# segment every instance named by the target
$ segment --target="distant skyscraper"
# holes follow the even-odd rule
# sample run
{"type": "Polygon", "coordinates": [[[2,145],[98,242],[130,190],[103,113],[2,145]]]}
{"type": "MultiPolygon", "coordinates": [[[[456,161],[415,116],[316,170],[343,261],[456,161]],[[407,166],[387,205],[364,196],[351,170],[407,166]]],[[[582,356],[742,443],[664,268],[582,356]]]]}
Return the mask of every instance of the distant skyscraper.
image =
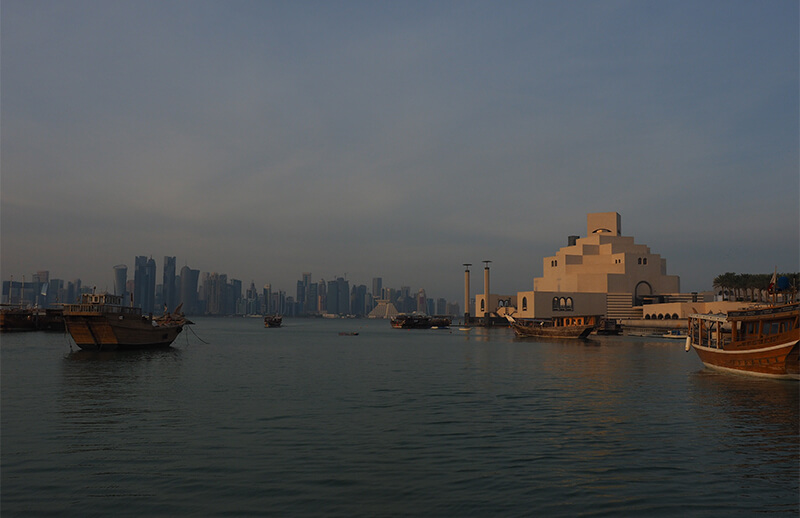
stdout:
{"type": "Polygon", "coordinates": [[[338,284],[336,280],[328,281],[327,290],[327,297],[326,312],[330,314],[339,314],[339,288],[338,284]]]}
{"type": "Polygon", "coordinates": [[[264,304],[264,315],[272,314],[276,314],[275,307],[273,301],[271,286],[270,284],[265,284],[263,288],[264,304]]]}
{"type": "Polygon", "coordinates": [[[323,313],[327,313],[327,284],[322,278],[317,284],[317,297],[318,295],[317,311],[323,313]]]}
{"type": "Polygon", "coordinates": [[[420,313],[427,314],[428,310],[426,294],[424,289],[419,289],[416,300],[416,311],[420,313]]]}
{"type": "MultiPolygon", "coordinates": [[[[114,294],[120,296],[124,298],[126,293],[127,275],[127,266],[123,264],[114,267],[114,294]]],[[[127,306],[127,299],[122,302],[127,306]]]]}
{"type": "Polygon", "coordinates": [[[382,277],[376,277],[372,279],[372,294],[374,298],[382,298],[382,277]]]}
{"type": "Polygon", "coordinates": [[[350,297],[349,282],[343,278],[339,277],[336,282],[338,286],[338,296],[339,300],[338,305],[338,314],[345,315],[350,313],[350,297]]]}
{"type": "Polygon", "coordinates": [[[143,301],[145,294],[147,256],[135,256],[134,279],[134,290],[133,292],[134,296],[133,301],[135,306],[142,308],[144,308],[143,301]]]}
{"type": "Polygon", "coordinates": [[[246,307],[245,314],[250,315],[254,315],[259,314],[261,310],[260,307],[258,293],[256,289],[255,285],[252,280],[250,286],[246,292],[246,307]]]}
{"type": "Polygon", "coordinates": [[[178,297],[176,281],[176,258],[165,256],[164,258],[163,277],[163,284],[162,288],[163,300],[169,311],[173,311],[176,307],[178,303],[178,297]]]}
{"type": "Polygon", "coordinates": [[[237,279],[231,279],[229,286],[229,292],[228,303],[227,305],[228,309],[227,314],[237,314],[238,306],[242,297],[243,285],[241,280],[237,279]]]}
{"type": "Polygon", "coordinates": [[[296,300],[301,306],[305,303],[306,286],[302,280],[298,280],[296,286],[296,300]]]}
{"type": "Polygon", "coordinates": [[[180,277],[180,295],[178,303],[183,304],[182,311],[186,314],[197,314],[197,305],[198,283],[200,271],[190,269],[187,265],[181,268],[180,277]]]}
{"type": "Polygon", "coordinates": [[[366,314],[366,303],[367,289],[366,285],[359,285],[352,288],[350,302],[350,312],[357,316],[362,316],[366,314]]]}
{"type": "Polygon", "coordinates": [[[318,284],[311,282],[307,287],[306,299],[305,304],[305,312],[311,314],[317,313],[318,309],[318,284]]]}
{"type": "Polygon", "coordinates": [[[205,300],[206,304],[205,313],[211,315],[222,315],[227,313],[228,309],[228,283],[226,274],[220,274],[213,272],[204,278],[203,288],[205,295],[205,300]]]}
{"type": "Polygon", "coordinates": [[[143,307],[143,311],[147,313],[153,313],[155,310],[155,297],[156,275],[156,264],[152,257],[147,262],[146,268],[147,274],[147,279],[148,283],[146,289],[145,296],[145,300],[147,307],[143,307]]]}
{"type": "Polygon", "coordinates": [[[135,261],[134,284],[134,304],[142,308],[143,314],[153,313],[154,309],[155,297],[156,268],[155,261],[151,258],[149,259],[145,256],[136,256],[135,261]]]}

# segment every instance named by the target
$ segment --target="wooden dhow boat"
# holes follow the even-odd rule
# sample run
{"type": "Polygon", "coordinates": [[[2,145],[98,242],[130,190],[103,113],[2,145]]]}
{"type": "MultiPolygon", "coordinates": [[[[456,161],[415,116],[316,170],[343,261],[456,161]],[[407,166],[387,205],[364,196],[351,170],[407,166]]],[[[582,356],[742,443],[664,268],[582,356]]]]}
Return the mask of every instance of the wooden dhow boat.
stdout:
{"type": "Polygon", "coordinates": [[[547,318],[515,318],[511,315],[505,315],[510,325],[518,337],[570,338],[585,338],[597,328],[601,319],[600,315],[568,316],[562,316],[547,318]]]}
{"type": "Polygon", "coordinates": [[[278,315],[266,315],[264,318],[264,324],[265,328],[276,328],[281,327],[282,323],[282,316],[278,315]]]}
{"type": "Polygon", "coordinates": [[[168,348],[181,332],[184,325],[193,324],[180,313],[181,305],[172,313],[165,312],[162,317],[144,316],[140,307],[122,306],[122,297],[106,293],[98,294],[82,294],[80,303],[63,305],[63,314],[66,328],[78,347],[85,350],[104,351],[127,349],[160,348],[168,348]]]}
{"type": "Polygon", "coordinates": [[[34,308],[18,306],[4,305],[0,310],[0,331],[6,332],[31,331],[37,330],[36,323],[36,316],[34,308]]]}
{"type": "Polygon", "coordinates": [[[799,355],[800,329],[800,303],[795,303],[753,308],[720,314],[693,314],[688,317],[688,335],[686,339],[686,352],[693,348],[704,365],[717,370],[781,379],[800,379],[800,359],[799,355]]]}
{"type": "Polygon", "coordinates": [[[392,317],[390,322],[392,327],[396,329],[430,329],[433,325],[431,317],[421,314],[407,314],[403,313],[392,317]]]}
{"type": "Polygon", "coordinates": [[[63,316],[61,308],[47,308],[43,309],[35,307],[4,306],[0,308],[0,332],[33,331],[58,331],[63,332],[65,329],[63,316]]]}
{"type": "Polygon", "coordinates": [[[451,318],[444,316],[435,316],[431,318],[431,328],[438,329],[449,329],[451,322],[451,318]]]}

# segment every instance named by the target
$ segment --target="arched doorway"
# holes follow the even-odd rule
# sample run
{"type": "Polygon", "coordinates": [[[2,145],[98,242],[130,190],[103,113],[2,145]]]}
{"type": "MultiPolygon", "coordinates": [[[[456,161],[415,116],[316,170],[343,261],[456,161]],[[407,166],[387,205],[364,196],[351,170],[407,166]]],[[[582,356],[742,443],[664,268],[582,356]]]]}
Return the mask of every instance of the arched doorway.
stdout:
{"type": "Polygon", "coordinates": [[[642,306],[643,302],[645,296],[649,296],[653,294],[652,286],[646,281],[640,281],[636,286],[634,296],[634,306],[642,306]]]}

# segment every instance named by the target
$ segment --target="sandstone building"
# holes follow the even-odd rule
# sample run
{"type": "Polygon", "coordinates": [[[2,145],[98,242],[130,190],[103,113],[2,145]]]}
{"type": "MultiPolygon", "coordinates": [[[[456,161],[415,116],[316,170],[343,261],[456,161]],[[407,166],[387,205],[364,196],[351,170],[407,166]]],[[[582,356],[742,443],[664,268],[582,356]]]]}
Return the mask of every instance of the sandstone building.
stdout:
{"type": "MultiPolygon", "coordinates": [[[[642,305],[651,302],[691,301],[692,294],[680,294],[679,276],[667,274],[666,259],[652,252],[648,246],[635,243],[633,236],[622,236],[621,216],[615,212],[587,214],[587,237],[570,236],[566,247],[561,248],[552,256],[543,258],[543,275],[534,279],[532,291],[518,292],[515,300],[516,316],[524,318],[560,316],[596,314],[618,319],[642,318],[642,305]]],[[[480,306],[484,294],[476,296],[476,306],[480,306]]]]}

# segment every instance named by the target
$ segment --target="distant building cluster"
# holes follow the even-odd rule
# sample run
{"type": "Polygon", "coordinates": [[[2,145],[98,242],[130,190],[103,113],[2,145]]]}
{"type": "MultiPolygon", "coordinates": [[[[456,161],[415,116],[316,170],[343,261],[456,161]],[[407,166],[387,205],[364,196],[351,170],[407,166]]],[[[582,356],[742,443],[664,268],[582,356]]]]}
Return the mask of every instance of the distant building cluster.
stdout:
{"type": "MultiPolygon", "coordinates": [[[[213,316],[274,314],[286,316],[310,316],[335,317],[344,316],[367,317],[381,302],[391,304],[395,312],[417,312],[433,315],[457,315],[460,311],[458,304],[449,303],[443,298],[435,299],[427,297],[423,288],[412,294],[411,287],[385,288],[381,277],[373,277],[371,289],[362,284],[350,286],[350,282],[343,277],[328,280],[322,279],[314,281],[310,272],[305,272],[297,283],[294,296],[269,284],[258,289],[253,282],[245,289],[241,280],[228,278],[226,274],[203,272],[184,266],[178,271],[176,265],[176,257],[164,256],[161,278],[157,276],[156,262],[152,257],[136,256],[132,273],[123,263],[113,267],[114,294],[122,296],[129,304],[140,307],[145,314],[161,314],[166,309],[173,311],[180,306],[180,310],[187,315],[209,315],[213,316]]],[[[3,281],[2,298],[4,303],[36,306],[45,308],[77,300],[82,293],[91,293],[96,287],[84,285],[79,279],[71,281],[50,278],[48,271],[39,271],[29,279],[3,281]]]]}

